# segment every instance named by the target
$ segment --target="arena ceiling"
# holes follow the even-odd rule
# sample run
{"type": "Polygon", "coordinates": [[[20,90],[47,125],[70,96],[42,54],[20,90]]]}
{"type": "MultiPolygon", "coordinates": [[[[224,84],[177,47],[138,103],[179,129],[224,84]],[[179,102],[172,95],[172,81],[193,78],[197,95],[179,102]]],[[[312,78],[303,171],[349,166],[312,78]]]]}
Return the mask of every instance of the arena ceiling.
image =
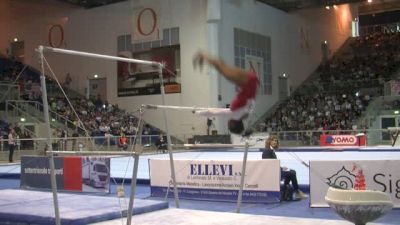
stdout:
{"type": "MultiPolygon", "coordinates": [[[[293,11],[307,8],[324,7],[328,5],[330,6],[343,4],[350,3],[362,3],[359,7],[359,13],[362,14],[372,13],[393,10],[400,10],[400,0],[372,0],[372,3],[367,3],[366,4],[367,0],[255,0],[257,1],[271,6],[279,9],[286,12],[291,12],[293,11]]],[[[93,8],[124,1],[129,1],[127,0],[57,0],[59,1],[86,8],[93,8]]]]}
{"type": "Polygon", "coordinates": [[[370,3],[367,2],[367,0],[256,0],[258,1],[267,4],[284,11],[287,12],[308,8],[321,7],[337,5],[345,4],[350,3],[359,3],[358,8],[359,14],[367,14],[388,11],[400,10],[400,0],[374,0],[370,3]]]}
{"type": "Polygon", "coordinates": [[[126,1],[128,0],[60,0],[58,1],[66,2],[71,4],[80,6],[86,8],[91,8],[98,7],[102,6],[119,2],[126,1]]]}
{"type": "MultiPolygon", "coordinates": [[[[332,4],[330,5],[337,4],[335,5],[353,2],[361,2],[366,0],[256,0],[258,1],[272,6],[273,7],[289,12],[290,11],[301,9],[313,7],[322,7],[328,4],[332,4]]],[[[86,8],[92,8],[123,1],[128,1],[126,0],[58,0],[80,6],[86,8]]]]}
{"type": "Polygon", "coordinates": [[[365,2],[365,0],[256,0],[258,1],[287,12],[308,8],[320,7],[324,7],[327,5],[337,5],[349,3],[361,2],[365,2]]]}

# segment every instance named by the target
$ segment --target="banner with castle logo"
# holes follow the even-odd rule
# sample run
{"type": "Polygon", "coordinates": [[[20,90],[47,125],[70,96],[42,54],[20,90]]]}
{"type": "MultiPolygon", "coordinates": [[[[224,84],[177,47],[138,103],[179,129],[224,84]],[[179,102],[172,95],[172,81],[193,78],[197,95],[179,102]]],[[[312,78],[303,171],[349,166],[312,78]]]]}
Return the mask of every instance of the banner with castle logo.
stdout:
{"type": "Polygon", "coordinates": [[[345,189],[366,190],[374,190],[388,193],[391,197],[395,208],[400,208],[400,168],[399,166],[400,160],[357,160],[335,161],[322,161],[310,161],[310,207],[329,207],[325,200],[325,196],[329,186],[338,187],[345,189]]]}

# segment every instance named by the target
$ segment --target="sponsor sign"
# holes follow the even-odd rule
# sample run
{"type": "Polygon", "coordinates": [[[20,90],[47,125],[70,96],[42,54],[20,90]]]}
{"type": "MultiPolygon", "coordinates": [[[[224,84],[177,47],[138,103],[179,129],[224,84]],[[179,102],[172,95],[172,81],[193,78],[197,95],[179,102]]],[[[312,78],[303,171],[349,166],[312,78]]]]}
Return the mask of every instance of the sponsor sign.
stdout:
{"type": "MultiPolygon", "coordinates": [[[[57,181],[57,189],[62,190],[90,192],[104,192],[108,193],[110,190],[110,159],[102,157],[54,157],[56,179],[57,181]]],[[[21,188],[26,188],[51,189],[51,182],[50,177],[51,171],[48,157],[34,156],[21,156],[21,188]]]]}
{"type": "MultiPolygon", "coordinates": [[[[37,188],[50,189],[51,187],[50,174],[49,157],[31,156],[21,156],[21,188],[37,188]]],[[[54,157],[55,169],[56,178],[57,182],[57,189],[64,189],[64,160],[59,157],[54,157]]]]}
{"type": "MultiPolygon", "coordinates": [[[[117,71],[118,77],[117,81],[118,97],[134,96],[153,95],[161,94],[161,87],[160,74],[158,68],[150,65],[140,64],[134,63],[118,62],[117,67],[117,71]]],[[[180,74],[179,70],[180,64],[178,59],[179,57],[180,47],[178,44],[173,46],[168,46],[157,48],[142,52],[130,53],[132,52],[119,52],[117,55],[128,58],[134,57],[133,58],[151,61],[158,62],[164,65],[162,73],[163,83],[163,87],[166,94],[181,93],[180,74]]]]}
{"type": "MultiPolygon", "coordinates": [[[[214,160],[174,160],[174,164],[176,173],[176,181],[180,198],[206,200],[237,201],[241,178],[242,165],[242,161],[214,160]]],[[[247,165],[242,200],[244,202],[257,202],[261,203],[272,202],[280,202],[280,165],[279,160],[269,159],[271,160],[248,160],[247,165]]],[[[168,159],[150,159],[149,165],[150,167],[150,176],[151,196],[160,197],[173,197],[173,184],[171,178],[170,167],[170,163],[168,159]]]]}
{"type": "Polygon", "coordinates": [[[390,88],[390,93],[387,95],[392,95],[396,96],[399,95],[400,91],[400,81],[398,80],[391,80],[390,82],[389,80],[390,88]]]}
{"type": "Polygon", "coordinates": [[[160,86],[155,85],[153,86],[147,87],[129,88],[124,88],[118,89],[118,97],[132,96],[149,95],[161,94],[161,90],[160,86]]]}
{"type": "Polygon", "coordinates": [[[165,93],[181,93],[181,84],[165,84],[165,93]]]}
{"type": "MultiPolygon", "coordinates": [[[[265,148],[265,142],[269,135],[268,133],[255,133],[248,137],[247,141],[249,142],[249,147],[252,148],[265,148]]],[[[231,134],[231,143],[237,145],[245,145],[246,139],[240,135],[231,134]]]]}
{"type": "MultiPolygon", "coordinates": [[[[126,88],[118,89],[118,97],[132,96],[149,95],[161,94],[161,89],[159,85],[157,83],[157,85],[146,87],[130,88],[126,88]]],[[[176,93],[180,93],[181,91],[181,85],[179,84],[167,84],[163,87],[165,87],[165,93],[167,94],[176,93]]]]}
{"type": "Polygon", "coordinates": [[[320,145],[323,146],[365,146],[366,142],[366,138],[365,135],[321,135],[320,138],[320,145]]]}
{"type": "Polygon", "coordinates": [[[391,197],[395,208],[400,208],[400,168],[399,166],[400,160],[374,160],[342,161],[327,161],[310,161],[310,203],[311,207],[329,207],[325,200],[325,196],[327,192],[329,185],[341,187],[345,189],[368,190],[375,190],[388,193],[391,197]]]}

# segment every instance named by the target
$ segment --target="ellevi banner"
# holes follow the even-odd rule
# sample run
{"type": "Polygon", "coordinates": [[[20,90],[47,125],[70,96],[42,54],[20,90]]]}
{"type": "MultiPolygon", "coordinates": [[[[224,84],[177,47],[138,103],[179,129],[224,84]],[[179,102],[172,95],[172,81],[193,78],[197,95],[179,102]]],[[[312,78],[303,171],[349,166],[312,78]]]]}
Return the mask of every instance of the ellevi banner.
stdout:
{"type": "MultiPolygon", "coordinates": [[[[174,160],[179,198],[206,200],[237,201],[241,178],[242,165],[242,161],[216,160],[174,160]]],[[[280,165],[279,160],[271,159],[265,160],[248,160],[247,165],[246,172],[244,181],[243,202],[256,202],[260,203],[273,202],[280,202],[280,165]]],[[[150,174],[151,196],[164,197],[168,194],[169,197],[173,197],[173,184],[171,178],[169,159],[150,159],[150,174]]]]}

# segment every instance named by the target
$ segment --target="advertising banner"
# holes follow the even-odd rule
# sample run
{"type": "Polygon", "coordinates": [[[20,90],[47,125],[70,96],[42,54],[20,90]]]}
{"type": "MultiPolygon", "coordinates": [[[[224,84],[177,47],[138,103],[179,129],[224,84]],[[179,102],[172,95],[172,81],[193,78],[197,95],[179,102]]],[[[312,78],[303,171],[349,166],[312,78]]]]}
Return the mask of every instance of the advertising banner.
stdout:
{"type": "Polygon", "coordinates": [[[132,43],[139,43],[145,41],[155,41],[160,39],[159,22],[160,22],[159,13],[159,9],[154,6],[150,7],[139,7],[134,9],[133,27],[133,31],[131,36],[132,38],[132,43]]]}
{"type": "Polygon", "coordinates": [[[231,140],[232,144],[239,145],[245,145],[245,142],[248,141],[250,146],[250,148],[265,148],[265,142],[269,135],[268,133],[253,133],[250,137],[246,138],[244,138],[240,135],[231,134],[231,140]]]}
{"type": "MultiPolygon", "coordinates": [[[[206,200],[237,201],[240,185],[242,166],[242,161],[216,160],[174,160],[179,198],[206,200]]],[[[271,159],[266,160],[249,160],[247,163],[246,174],[244,182],[243,202],[256,202],[260,203],[273,202],[280,202],[280,164],[279,160],[271,159]]],[[[170,167],[170,163],[168,159],[150,159],[149,165],[150,167],[150,174],[151,196],[160,197],[164,197],[168,194],[169,197],[173,197],[173,184],[171,178],[170,167]]]]}
{"type": "Polygon", "coordinates": [[[320,138],[320,146],[365,146],[366,144],[366,136],[364,135],[321,135],[320,138]]]}
{"type": "MultiPolygon", "coordinates": [[[[57,189],[61,190],[91,192],[104,192],[109,193],[110,189],[110,159],[103,157],[54,157],[57,189]]],[[[36,156],[21,156],[21,188],[51,189],[50,173],[51,173],[48,157],[36,156]]]]}
{"type": "Polygon", "coordinates": [[[382,191],[388,193],[391,197],[395,208],[400,208],[400,168],[399,166],[400,160],[371,160],[327,161],[310,161],[310,203],[311,207],[329,207],[325,200],[325,196],[327,192],[329,185],[334,186],[339,186],[345,189],[361,189],[382,191]]]}
{"type": "MultiPolygon", "coordinates": [[[[118,77],[117,81],[118,97],[123,97],[145,95],[154,95],[161,94],[161,86],[159,68],[151,65],[124,62],[119,61],[117,65],[117,71],[118,77]]],[[[168,46],[137,52],[128,52],[126,51],[117,53],[121,57],[132,58],[163,63],[164,67],[162,71],[162,75],[165,93],[168,94],[181,93],[180,72],[180,45],[174,45],[172,46],[168,46]]]]}

